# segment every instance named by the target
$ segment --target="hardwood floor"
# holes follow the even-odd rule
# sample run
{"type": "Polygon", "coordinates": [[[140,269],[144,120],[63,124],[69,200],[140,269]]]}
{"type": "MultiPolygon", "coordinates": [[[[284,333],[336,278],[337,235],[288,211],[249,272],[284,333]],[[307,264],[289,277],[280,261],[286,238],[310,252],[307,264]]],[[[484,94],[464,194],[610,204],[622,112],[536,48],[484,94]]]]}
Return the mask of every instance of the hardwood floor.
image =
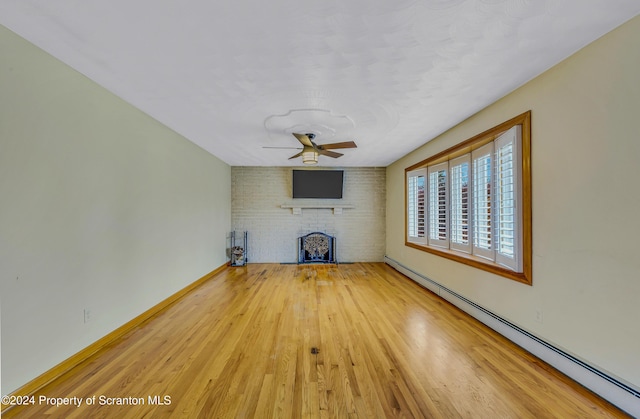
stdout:
{"type": "Polygon", "coordinates": [[[11,409],[2,417],[127,418],[183,417],[188,418],[349,418],[423,417],[432,418],[509,418],[626,417],[623,413],[435,295],[380,262],[334,266],[306,265],[251,264],[244,268],[229,268],[115,343],[35,394],[36,405],[11,409]],[[83,401],[81,407],[40,405],[40,395],[51,398],[77,398],[83,401]]]}

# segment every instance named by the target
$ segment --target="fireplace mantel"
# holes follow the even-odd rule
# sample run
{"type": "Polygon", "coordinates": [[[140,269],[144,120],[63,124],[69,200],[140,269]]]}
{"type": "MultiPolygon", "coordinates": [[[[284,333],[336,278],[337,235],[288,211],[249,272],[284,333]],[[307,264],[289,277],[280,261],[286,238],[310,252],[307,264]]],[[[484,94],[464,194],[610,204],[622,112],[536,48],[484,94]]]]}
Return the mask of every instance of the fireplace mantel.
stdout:
{"type": "Polygon", "coordinates": [[[281,205],[281,208],[286,209],[292,209],[292,213],[295,215],[302,215],[302,209],[332,209],[335,216],[341,214],[343,209],[351,209],[355,207],[353,205],[333,204],[298,204],[294,203],[292,204],[285,204],[281,205]]]}

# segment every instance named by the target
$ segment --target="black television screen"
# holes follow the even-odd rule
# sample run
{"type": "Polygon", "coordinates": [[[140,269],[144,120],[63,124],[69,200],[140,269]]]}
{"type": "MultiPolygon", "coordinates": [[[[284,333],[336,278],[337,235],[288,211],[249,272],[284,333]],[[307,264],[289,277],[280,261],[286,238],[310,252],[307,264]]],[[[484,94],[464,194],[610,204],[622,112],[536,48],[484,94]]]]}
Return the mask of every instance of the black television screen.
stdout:
{"type": "Polygon", "coordinates": [[[341,199],[343,194],[343,170],[293,170],[293,198],[339,199],[341,199]]]}

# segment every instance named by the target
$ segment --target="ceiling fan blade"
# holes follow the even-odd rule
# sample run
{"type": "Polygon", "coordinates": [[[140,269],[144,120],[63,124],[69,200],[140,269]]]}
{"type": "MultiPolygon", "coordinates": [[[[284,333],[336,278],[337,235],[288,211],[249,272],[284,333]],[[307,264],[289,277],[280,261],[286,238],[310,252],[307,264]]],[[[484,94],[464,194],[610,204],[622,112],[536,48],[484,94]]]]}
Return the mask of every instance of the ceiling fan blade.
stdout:
{"type": "Polygon", "coordinates": [[[311,141],[307,135],[303,134],[292,133],[300,142],[302,144],[305,146],[312,147],[314,147],[314,145],[311,141]]]}
{"type": "Polygon", "coordinates": [[[337,158],[341,156],[343,156],[343,154],[326,150],[318,149],[317,152],[322,155],[330,157],[337,158]]]}
{"type": "Polygon", "coordinates": [[[289,159],[292,159],[302,156],[303,152],[302,151],[298,153],[297,154],[290,157],[289,159]]]}
{"type": "Polygon", "coordinates": [[[347,141],[349,142],[343,142],[327,144],[318,145],[318,148],[321,149],[327,150],[328,149],[336,149],[353,148],[357,148],[357,147],[356,143],[352,141],[347,141]]]}

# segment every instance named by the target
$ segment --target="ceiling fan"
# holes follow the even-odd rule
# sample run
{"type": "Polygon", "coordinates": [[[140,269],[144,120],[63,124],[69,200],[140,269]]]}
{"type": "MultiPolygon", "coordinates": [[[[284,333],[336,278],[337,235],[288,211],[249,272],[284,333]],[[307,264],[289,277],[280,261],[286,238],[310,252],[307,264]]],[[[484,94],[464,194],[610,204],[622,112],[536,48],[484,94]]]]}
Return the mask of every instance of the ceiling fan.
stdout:
{"type": "MultiPolygon", "coordinates": [[[[311,133],[302,134],[292,133],[303,146],[302,151],[290,157],[289,160],[302,156],[303,164],[317,164],[318,160],[318,155],[322,155],[334,158],[340,157],[344,154],[331,151],[329,150],[336,149],[357,148],[356,142],[351,141],[319,145],[314,142],[315,134],[311,133]]],[[[266,148],[293,148],[300,149],[295,147],[263,147],[266,148]]]]}

